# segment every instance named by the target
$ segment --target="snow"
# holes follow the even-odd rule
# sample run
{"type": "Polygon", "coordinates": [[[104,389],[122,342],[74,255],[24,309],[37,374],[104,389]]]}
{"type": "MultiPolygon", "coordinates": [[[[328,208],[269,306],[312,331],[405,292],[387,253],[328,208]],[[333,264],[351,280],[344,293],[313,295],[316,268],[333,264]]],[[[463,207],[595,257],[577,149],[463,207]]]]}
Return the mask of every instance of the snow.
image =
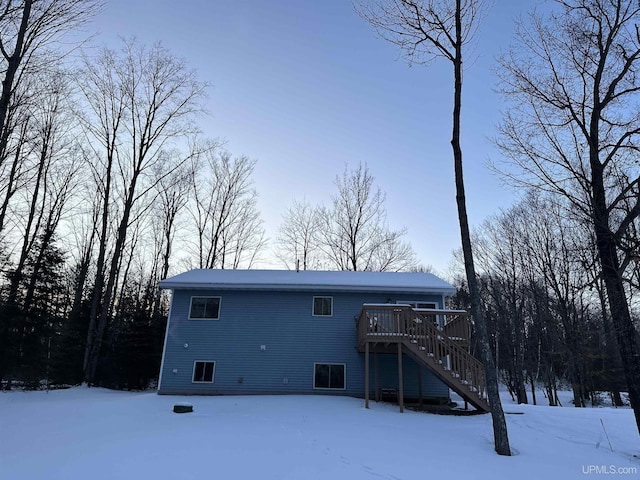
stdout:
{"type": "Polygon", "coordinates": [[[160,282],[161,288],[169,289],[182,288],[212,288],[223,289],[228,288],[294,290],[312,289],[318,291],[326,290],[371,291],[421,293],[435,293],[445,295],[453,295],[456,289],[443,280],[430,273],[402,272],[328,271],[252,270],[234,270],[196,269],[171,277],[160,282]]]}
{"type": "Polygon", "coordinates": [[[158,396],[154,393],[131,393],[81,387],[49,392],[0,392],[0,480],[44,479],[210,479],[394,479],[440,478],[457,479],[568,479],[603,476],[605,471],[619,473],[614,478],[634,478],[640,471],[640,441],[631,409],[554,407],[516,405],[504,398],[513,457],[500,457],[493,452],[490,415],[448,416],[407,411],[401,415],[395,405],[372,402],[368,411],[360,399],[324,396],[233,396],[211,397],[158,396]],[[194,413],[173,414],[173,404],[186,401],[194,406],[194,413]],[[613,451],[609,447],[602,424],[606,427],[613,451]]]}

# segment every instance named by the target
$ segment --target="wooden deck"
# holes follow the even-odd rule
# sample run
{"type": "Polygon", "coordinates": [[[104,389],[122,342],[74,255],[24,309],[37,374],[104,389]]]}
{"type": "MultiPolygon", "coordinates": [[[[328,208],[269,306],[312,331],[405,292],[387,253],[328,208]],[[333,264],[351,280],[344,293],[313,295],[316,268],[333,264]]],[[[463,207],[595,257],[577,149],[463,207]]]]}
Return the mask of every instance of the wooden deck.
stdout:
{"type": "Polygon", "coordinates": [[[358,350],[365,353],[365,402],[368,409],[369,395],[369,353],[398,353],[398,398],[401,411],[403,410],[402,365],[402,353],[407,354],[420,366],[426,367],[467,402],[478,410],[485,412],[489,411],[483,365],[469,353],[470,324],[467,312],[455,310],[415,309],[407,305],[381,304],[364,304],[357,321],[358,337],[358,350]]]}

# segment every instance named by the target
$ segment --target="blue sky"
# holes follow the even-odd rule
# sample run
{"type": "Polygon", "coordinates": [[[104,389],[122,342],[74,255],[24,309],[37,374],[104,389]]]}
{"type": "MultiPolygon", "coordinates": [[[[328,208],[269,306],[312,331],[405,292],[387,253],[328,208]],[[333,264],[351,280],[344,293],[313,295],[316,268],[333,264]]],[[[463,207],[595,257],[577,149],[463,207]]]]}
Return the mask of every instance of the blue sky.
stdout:
{"type": "MultiPolygon", "coordinates": [[[[114,45],[118,36],[135,36],[145,43],[160,42],[198,71],[199,77],[211,84],[207,106],[210,114],[201,122],[205,135],[227,139],[226,148],[235,154],[244,154],[258,160],[254,178],[260,197],[259,205],[269,237],[274,237],[286,209],[295,198],[328,204],[334,190],[333,179],[349,164],[367,163],[378,184],[386,192],[388,220],[392,228],[408,227],[407,237],[424,264],[429,264],[444,273],[459,242],[451,147],[452,68],[444,59],[426,66],[407,67],[397,48],[376,37],[374,30],[354,13],[350,1],[274,0],[189,0],[181,3],[165,0],[108,0],[105,8],[90,27],[100,30],[95,42],[114,45]]],[[[479,225],[486,217],[512,205],[517,195],[486,169],[486,161],[500,155],[490,142],[500,117],[500,97],[494,92],[496,80],[494,71],[496,55],[510,43],[514,29],[514,18],[525,13],[541,0],[495,0],[478,32],[475,53],[467,60],[463,98],[463,147],[470,224],[479,225]]],[[[263,267],[278,266],[264,262],[263,267]]]]}

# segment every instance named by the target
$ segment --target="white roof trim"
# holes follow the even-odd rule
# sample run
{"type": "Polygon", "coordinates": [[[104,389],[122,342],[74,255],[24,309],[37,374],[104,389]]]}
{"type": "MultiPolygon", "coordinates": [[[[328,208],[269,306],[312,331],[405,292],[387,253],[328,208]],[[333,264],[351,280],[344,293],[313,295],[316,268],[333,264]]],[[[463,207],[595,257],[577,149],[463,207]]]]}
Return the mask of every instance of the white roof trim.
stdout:
{"type": "Polygon", "coordinates": [[[351,291],[362,291],[398,293],[423,293],[449,295],[455,294],[455,288],[441,279],[430,273],[396,272],[314,271],[266,270],[213,270],[202,269],[189,271],[161,281],[159,286],[164,289],[208,289],[223,290],[228,289],[255,290],[274,290],[351,291]]]}

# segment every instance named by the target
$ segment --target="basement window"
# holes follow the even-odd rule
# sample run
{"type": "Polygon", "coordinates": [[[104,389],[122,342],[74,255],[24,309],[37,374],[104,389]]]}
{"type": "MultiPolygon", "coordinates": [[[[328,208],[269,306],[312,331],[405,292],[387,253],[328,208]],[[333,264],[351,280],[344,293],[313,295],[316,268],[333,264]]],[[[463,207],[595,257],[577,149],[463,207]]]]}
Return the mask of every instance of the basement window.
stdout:
{"type": "Polygon", "coordinates": [[[214,374],[215,368],[215,361],[195,361],[194,364],[193,376],[192,383],[213,383],[214,374]]]}
{"type": "Polygon", "coordinates": [[[332,389],[343,390],[346,388],[345,377],[346,364],[334,364],[314,363],[314,389],[332,389]]]}
{"type": "Polygon", "coordinates": [[[332,297],[313,297],[313,316],[332,316],[333,312],[332,313],[333,305],[333,301],[332,297]]]}
{"type": "Polygon", "coordinates": [[[218,320],[221,300],[221,297],[199,297],[193,296],[191,300],[189,319],[203,319],[218,320]]]}

